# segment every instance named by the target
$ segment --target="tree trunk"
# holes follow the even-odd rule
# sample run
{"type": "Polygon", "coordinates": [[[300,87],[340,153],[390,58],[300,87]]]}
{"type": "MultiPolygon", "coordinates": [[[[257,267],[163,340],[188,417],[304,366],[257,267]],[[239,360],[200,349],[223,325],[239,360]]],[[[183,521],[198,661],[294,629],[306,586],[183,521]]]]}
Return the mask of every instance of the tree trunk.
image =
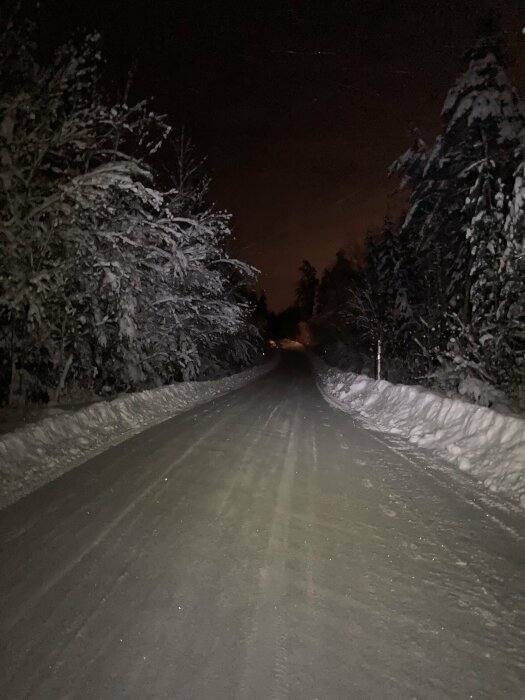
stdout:
{"type": "Polygon", "coordinates": [[[60,395],[63,390],[67,376],[71,366],[73,360],[73,356],[71,353],[68,357],[61,374],[60,380],[55,392],[54,398],[54,402],[57,403],[60,395]]]}
{"type": "Polygon", "coordinates": [[[12,353],[11,362],[11,373],[9,389],[8,405],[11,407],[15,406],[20,400],[19,388],[20,382],[20,376],[17,367],[17,357],[15,353],[12,353]]]}
{"type": "Polygon", "coordinates": [[[380,380],[382,373],[382,348],[381,339],[378,339],[377,343],[376,356],[376,380],[380,380]]]}

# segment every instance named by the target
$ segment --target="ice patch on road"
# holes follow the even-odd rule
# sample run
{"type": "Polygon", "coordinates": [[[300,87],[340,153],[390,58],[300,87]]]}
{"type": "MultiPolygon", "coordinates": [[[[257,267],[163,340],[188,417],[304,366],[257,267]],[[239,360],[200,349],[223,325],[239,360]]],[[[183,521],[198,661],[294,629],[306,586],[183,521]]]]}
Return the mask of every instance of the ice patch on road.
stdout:
{"type": "Polygon", "coordinates": [[[151,390],[123,395],[113,400],[94,403],[75,412],[52,416],[9,433],[0,436],[0,508],[13,502],[95,455],[143,430],[203,403],[239,388],[269,372],[275,366],[276,360],[218,380],[197,382],[183,382],[151,390]]]}
{"type": "Polygon", "coordinates": [[[446,398],[419,386],[397,385],[329,367],[317,358],[312,358],[320,389],[327,400],[343,410],[359,416],[368,427],[404,437],[417,446],[434,450],[462,471],[470,473],[478,479],[491,491],[514,497],[525,507],[525,420],[516,416],[503,415],[493,410],[468,403],[461,399],[446,398]]]}

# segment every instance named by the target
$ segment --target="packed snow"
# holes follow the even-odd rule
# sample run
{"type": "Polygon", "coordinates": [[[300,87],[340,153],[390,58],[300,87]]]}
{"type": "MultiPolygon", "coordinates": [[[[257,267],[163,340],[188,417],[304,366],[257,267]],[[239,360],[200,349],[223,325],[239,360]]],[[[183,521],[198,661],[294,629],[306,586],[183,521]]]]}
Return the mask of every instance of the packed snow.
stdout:
{"type": "Polygon", "coordinates": [[[388,433],[400,435],[418,446],[435,450],[462,470],[471,474],[491,490],[518,499],[525,508],[525,420],[517,416],[504,415],[488,408],[474,405],[460,399],[447,398],[420,386],[398,385],[330,367],[318,359],[313,360],[320,389],[328,401],[345,411],[358,415],[365,425],[388,433]]]}
{"type": "Polygon", "coordinates": [[[478,490],[468,477],[455,480],[426,466],[433,461],[425,453],[408,460],[344,413],[326,404],[315,386],[302,353],[285,353],[280,367],[264,379],[156,427],[154,433],[121,443],[68,475],[59,488],[42,488],[42,497],[28,498],[0,512],[0,627],[3,640],[0,697],[9,700],[132,700],[184,698],[194,700],[383,700],[523,700],[525,684],[525,589],[523,581],[525,510],[493,508],[493,498],[477,498],[478,490]]]}
{"type": "Polygon", "coordinates": [[[123,395],[111,401],[100,401],[75,412],[50,417],[0,437],[0,507],[6,506],[98,453],[127,439],[131,436],[184,411],[241,387],[270,371],[275,366],[275,361],[270,361],[237,374],[211,381],[177,383],[156,389],[123,395]]]}

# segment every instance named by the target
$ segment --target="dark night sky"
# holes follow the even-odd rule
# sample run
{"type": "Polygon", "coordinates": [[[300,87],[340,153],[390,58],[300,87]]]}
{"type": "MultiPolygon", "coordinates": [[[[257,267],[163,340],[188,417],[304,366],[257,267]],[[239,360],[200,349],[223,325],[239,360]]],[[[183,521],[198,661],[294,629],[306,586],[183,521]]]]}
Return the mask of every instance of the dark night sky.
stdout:
{"type": "MultiPolygon", "coordinates": [[[[472,42],[492,2],[481,0],[386,0],[295,2],[288,0],[257,2],[182,2],[163,0],[77,0],[70,2],[43,0],[39,13],[47,42],[59,41],[76,26],[97,27],[103,34],[109,76],[123,83],[128,66],[137,59],[135,97],[155,95],[155,105],[177,125],[183,124],[202,154],[206,154],[213,179],[213,201],[234,213],[235,253],[262,269],[261,285],[267,290],[271,305],[279,309],[291,300],[299,263],[306,256],[320,269],[330,262],[338,248],[358,244],[368,229],[378,226],[387,212],[395,213],[400,205],[389,195],[395,184],[386,178],[386,166],[408,145],[408,125],[416,124],[431,137],[439,126],[439,111],[447,89],[463,66],[462,55],[472,42]]],[[[521,35],[525,14],[522,0],[499,3],[511,60],[510,72],[523,93],[525,86],[525,38],[521,35]]]]}

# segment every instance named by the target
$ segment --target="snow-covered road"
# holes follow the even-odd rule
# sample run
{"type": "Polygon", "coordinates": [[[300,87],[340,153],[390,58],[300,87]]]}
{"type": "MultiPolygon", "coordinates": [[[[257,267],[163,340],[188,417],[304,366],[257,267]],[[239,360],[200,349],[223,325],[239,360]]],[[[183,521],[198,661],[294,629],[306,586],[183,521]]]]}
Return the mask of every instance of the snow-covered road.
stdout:
{"type": "Polygon", "coordinates": [[[226,700],[307,700],[488,698],[525,699],[525,515],[479,489],[472,481],[398,441],[361,429],[349,416],[330,407],[319,394],[303,356],[293,355],[271,374],[246,387],[150,429],[113,448],[0,512],[1,698],[8,700],[226,700]]]}

